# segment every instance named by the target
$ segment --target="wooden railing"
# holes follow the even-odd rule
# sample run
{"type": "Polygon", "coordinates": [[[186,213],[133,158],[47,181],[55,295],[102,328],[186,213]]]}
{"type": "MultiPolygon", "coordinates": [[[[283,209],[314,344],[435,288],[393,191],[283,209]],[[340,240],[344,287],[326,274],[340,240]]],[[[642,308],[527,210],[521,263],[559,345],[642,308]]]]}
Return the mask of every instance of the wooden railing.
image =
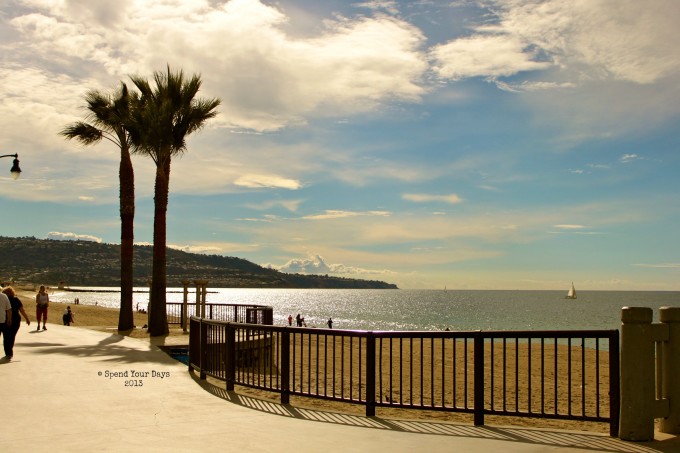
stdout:
{"type": "Polygon", "coordinates": [[[292,395],[366,405],[366,416],[374,416],[377,407],[472,413],[475,425],[483,425],[485,414],[577,420],[609,423],[611,436],[618,435],[619,411],[619,334],[617,330],[464,332],[379,332],[281,327],[214,321],[192,317],[190,332],[190,368],[200,371],[201,379],[210,376],[226,381],[226,390],[233,390],[235,384],[278,392],[284,405],[292,395]]]}

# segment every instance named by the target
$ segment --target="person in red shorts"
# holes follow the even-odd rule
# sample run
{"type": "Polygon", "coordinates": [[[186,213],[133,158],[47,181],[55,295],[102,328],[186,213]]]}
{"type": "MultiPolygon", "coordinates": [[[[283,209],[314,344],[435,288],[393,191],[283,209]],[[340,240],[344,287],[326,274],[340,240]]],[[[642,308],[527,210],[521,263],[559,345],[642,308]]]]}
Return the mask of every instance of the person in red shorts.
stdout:
{"type": "Polygon", "coordinates": [[[47,316],[48,312],[49,298],[44,285],[40,285],[39,291],[36,295],[36,308],[37,326],[37,330],[40,330],[40,326],[41,318],[43,321],[43,330],[47,330],[46,325],[47,316]]]}

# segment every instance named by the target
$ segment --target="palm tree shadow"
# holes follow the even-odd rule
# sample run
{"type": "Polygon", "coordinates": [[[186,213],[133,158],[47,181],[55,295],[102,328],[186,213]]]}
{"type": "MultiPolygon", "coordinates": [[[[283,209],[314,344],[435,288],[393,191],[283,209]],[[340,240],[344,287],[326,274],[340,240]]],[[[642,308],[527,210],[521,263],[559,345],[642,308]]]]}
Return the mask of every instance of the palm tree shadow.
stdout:
{"type": "Polygon", "coordinates": [[[155,346],[149,344],[147,349],[143,349],[138,346],[132,347],[125,344],[125,337],[115,334],[111,334],[95,344],[69,345],[58,343],[37,342],[33,343],[24,343],[20,347],[29,348],[35,348],[40,354],[53,355],[58,355],[58,354],[81,358],[100,358],[103,362],[131,364],[132,363],[148,363],[171,364],[176,365],[178,362],[155,346]]]}
{"type": "Polygon", "coordinates": [[[680,438],[676,437],[668,440],[648,442],[643,444],[627,442],[601,434],[595,433],[574,432],[522,427],[506,427],[476,426],[452,423],[411,420],[388,419],[380,417],[370,417],[293,407],[238,394],[199,378],[196,372],[190,371],[191,378],[202,388],[213,395],[237,405],[269,414],[311,421],[330,423],[373,429],[388,430],[392,431],[466,438],[475,438],[536,445],[544,445],[551,448],[576,448],[584,450],[635,453],[680,452],[680,438]]]}

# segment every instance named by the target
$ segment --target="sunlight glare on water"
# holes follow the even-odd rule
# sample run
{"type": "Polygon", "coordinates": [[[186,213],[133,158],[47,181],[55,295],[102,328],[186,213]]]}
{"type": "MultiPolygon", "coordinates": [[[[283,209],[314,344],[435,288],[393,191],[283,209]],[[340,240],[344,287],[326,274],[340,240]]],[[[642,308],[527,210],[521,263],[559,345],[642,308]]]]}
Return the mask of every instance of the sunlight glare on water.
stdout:
{"type": "MultiPolygon", "coordinates": [[[[680,294],[676,292],[645,292],[581,291],[577,300],[564,299],[565,291],[494,291],[390,290],[290,289],[242,289],[208,288],[207,303],[251,304],[273,306],[275,325],[286,325],[288,316],[300,313],[309,327],[324,327],[329,317],[333,318],[335,329],[376,330],[442,330],[446,328],[453,330],[545,330],[580,329],[617,329],[620,325],[620,311],[623,306],[644,306],[654,308],[656,320],[661,306],[680,306],[680,294]]],[[[119,307],[120,292],[80,292],[56,291],[51,294],[52,301],[72,303],[77,296],[83,304],[119,307]]],[[[148,288],[135,288],[133,303],[141,308],[148,308],[148,288]]],[[[183,302],[182,288],[168,288],[167,302],[183,302]]],[[[192,303],[197,299],[191,287],[187,300],[192,303]]],[[[88,288],[92,290],[120,291],[115,288],[88,288]]]]}

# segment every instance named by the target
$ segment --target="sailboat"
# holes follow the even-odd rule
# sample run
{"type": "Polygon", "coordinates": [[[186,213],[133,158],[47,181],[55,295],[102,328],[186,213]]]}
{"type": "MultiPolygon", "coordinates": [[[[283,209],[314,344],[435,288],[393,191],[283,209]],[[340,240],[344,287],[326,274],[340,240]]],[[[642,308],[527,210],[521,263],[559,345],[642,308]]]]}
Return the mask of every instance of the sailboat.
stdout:
{"type": "Polygon", "coordinates": [[[566,298],[569,299],[577,299],[576,292],[573,282],[572,283],[571,287],[568,291],[566,298]]]}

